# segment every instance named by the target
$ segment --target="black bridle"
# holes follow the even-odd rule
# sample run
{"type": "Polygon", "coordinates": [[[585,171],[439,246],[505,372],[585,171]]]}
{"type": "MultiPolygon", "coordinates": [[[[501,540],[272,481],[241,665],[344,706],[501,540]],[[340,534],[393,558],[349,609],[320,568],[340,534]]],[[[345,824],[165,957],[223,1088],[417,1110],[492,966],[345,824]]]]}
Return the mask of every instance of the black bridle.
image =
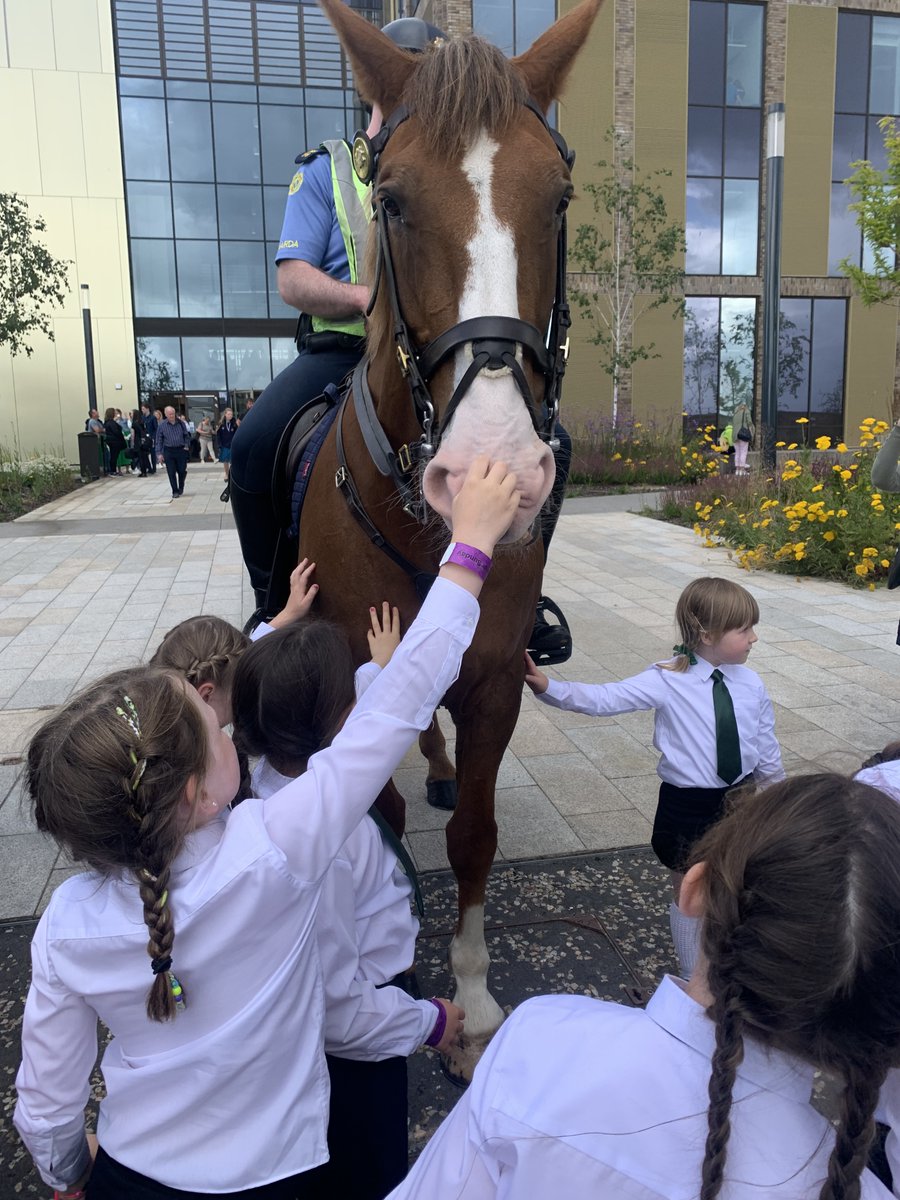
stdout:
{"type": "MultiPolygon", "coordinates": [[[[424,502],[413,483],[418,466],[431,460],[456,410],[477,375],[484,370],[508,369],[524,401],[538,436],[555,450],[558,446],[555,432],[569,348],[570,311],[566,296],[566,215],[562,213],[557,241],[555,294],[546,333],[518,317],[484,316],[461,321],[419,349],[411,337],[401,309],[388,230],[388,219],[375,201],[372,218],[376,226],[377,250],[375,278],[367,315],[371,314],[382,283],[386,290],[391,309],[395,347],[400,368],[409,388],[422,436],[394,451],[379,421],[368,384],[368,356],[363,358],[354,372],[352,388],[357,417],[369,452],[379,472],[392,478],[406,512],[421,522],[425,519],[424,502]],[[443,415],[438,417],[428,384],[447,357],[465,343],[472,345],[472,360],[452,394],[443,415]],[[544,393],[539,412],[518,356],[519,351],[527,352],[544,379],[544,393]]],[[[392,135],[411,115],[403,105],[396,109],[371,141],[363,134],[357,134],[353,146],[354,164],[362,181],[375,183],[379,158],[392,135]]],[[[523,102],[546,129],[569,170],[576,158],[559,132],[551,128],[537,105],[529,98],[523,102]]]]}

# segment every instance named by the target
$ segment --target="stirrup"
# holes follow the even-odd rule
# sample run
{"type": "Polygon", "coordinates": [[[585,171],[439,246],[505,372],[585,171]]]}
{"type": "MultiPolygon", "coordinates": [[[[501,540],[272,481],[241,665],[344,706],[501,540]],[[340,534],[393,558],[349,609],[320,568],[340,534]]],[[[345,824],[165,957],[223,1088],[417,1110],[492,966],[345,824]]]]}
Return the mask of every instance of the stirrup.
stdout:
{"type": "Polygon", "coordinates": [[[534,627],[529,639],[528,652],[537,666],[560,664],[568,660],[572,653],[572,639],[568,623],[558,605],[547,596],[541,596],[538,602],[534,627]],[[544,614],[548,611],[553,614],[559,623],[552,625],[547,622],[544,614]]]}

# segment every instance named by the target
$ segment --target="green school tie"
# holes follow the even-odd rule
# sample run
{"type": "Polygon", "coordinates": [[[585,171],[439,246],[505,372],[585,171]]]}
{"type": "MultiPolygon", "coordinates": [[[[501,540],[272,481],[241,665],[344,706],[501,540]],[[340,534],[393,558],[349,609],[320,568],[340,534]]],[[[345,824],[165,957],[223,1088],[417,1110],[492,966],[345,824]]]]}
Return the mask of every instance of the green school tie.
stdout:
{"type": "Polygon", "coordinates": [[[372,818],[378,828],[385,843],[395,854],[404,873],[409,879],[413,889],[416,907],[420,918],[424,918],[424,905],[416,870],[411,858],[401,841],[378,809],[373,805],[368,811],[368,815],[372,818]]]}
{"type": "Polygon", "coordinates": [[[717,668],[712,671],[711,676],[713,680],[713,700],[716,730],[717,770],[718,775],[726,784],[731,785],[740,777],[742,771],[740,740],[732,699],[721,671],[717,668]]]}

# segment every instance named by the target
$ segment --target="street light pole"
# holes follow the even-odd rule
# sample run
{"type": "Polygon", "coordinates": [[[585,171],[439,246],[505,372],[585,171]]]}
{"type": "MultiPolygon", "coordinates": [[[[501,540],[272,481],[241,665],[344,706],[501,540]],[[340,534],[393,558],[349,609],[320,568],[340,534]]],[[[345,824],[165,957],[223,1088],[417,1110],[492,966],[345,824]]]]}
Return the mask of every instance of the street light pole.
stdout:
{"type": "Polygon", "coordinates": [[[764,468],[773,469],[776,464],[776,437],[778,398],[779,319],[780,303],[785,106],[782,102],[768,105],[766,122],[767,144],[767,183],[765,253],[763,286],[764,312],[762,367],[762,424],[763,430],[762,459],[764,468]]]}
{"type": "Polygon", "coordinates": [[[89,411],[97,408],[97,398],[90,303],[89,284],[80,284],[82,303],[83,329],[86,361],[89,404],[89,411]]]}

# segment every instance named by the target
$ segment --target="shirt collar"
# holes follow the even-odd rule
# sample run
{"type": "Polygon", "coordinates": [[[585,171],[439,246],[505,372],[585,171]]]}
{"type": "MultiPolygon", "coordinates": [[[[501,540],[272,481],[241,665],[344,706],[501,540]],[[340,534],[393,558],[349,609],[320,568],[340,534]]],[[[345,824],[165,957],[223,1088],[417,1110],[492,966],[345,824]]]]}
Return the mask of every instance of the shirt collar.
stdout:
{"type": "MultiPolygon", "coordinates": [[[[714,669],[713,665],[701,656],[697,655],[695,664],[690,667],[690,671],[698,676],[700,679],[705,681],[710,679],[714,669]]],[[[736,664],[721,664],[718,668],[726,680],[734,680],[736,677],[736,664]]]]}
{"type": "MultiPolygon", "coordinates": [[[[703,1007],[688,994],[682,981],[667,975],[648,1003],[645,1012],[658,1025],[680,1041],[711,1060],[715,1049],[715,1027],[703,1007]]],[[[784,1095],[799,1102],[809,1103],[814,1076],[813,1067],[783,1052],[771,1050],[745,1036],[744,1041],[744,1057],[737,1074],[757,1087],[784,1095]]]]}

